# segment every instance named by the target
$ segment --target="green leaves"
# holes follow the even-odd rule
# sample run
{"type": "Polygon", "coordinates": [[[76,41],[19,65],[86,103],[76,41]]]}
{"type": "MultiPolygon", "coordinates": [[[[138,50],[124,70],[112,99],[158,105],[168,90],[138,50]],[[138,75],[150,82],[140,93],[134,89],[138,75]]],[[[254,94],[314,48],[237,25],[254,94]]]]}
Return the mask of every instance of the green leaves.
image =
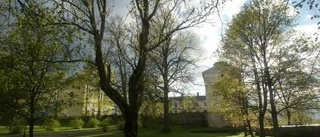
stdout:
{"type": "MultiPolygon", "coordinates": [[[[64,35],[61,32],[62,28],[48,24],[53,18],[47,8],[40,2],[36,3],[26,3],[28,10],[22,10],[12,11],[8,24],[14,22],[15,26],[9,26],[6,30],[6,42],[0,45],[2,52],[0,52],[0,84],[6,86],[0,89],[3,94],[0,100],[4,100],[0,107],[7,107],[4,113],[9,113],[15,116],[21,117],[26,121],[31,122],[52,114],[55,108],[54,97],[58,94],[56,91],[61,88],[65,81],[67,72],[66,65],[55,62],[61,59],[61,55],[64,51],[61,41],[64,35]]],[[[19,7],[21,3],[17,5],[17,9],[27,7],[19,7]]]]}

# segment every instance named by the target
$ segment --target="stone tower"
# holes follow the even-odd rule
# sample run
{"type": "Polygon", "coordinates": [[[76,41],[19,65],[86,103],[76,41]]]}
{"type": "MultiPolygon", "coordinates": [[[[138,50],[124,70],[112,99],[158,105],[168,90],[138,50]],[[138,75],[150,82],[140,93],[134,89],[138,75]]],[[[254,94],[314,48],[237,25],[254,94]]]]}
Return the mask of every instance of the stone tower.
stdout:
{"type": "Polygon", "coordinates": [[[213,92],[215,91],[212,86],[216,81],[217,79],[223,75],[219,70],[217,66],[218,65],[220,64],[216,63],[215,63],[213,67],[203,72],[202,73],[205,85],[206,95],[206,101],[208,113],[208,126],[211,127],[222,127],[227,126],[229,125],[222,117],[215,113],[214,112],[215,108],[216,110],[218,106],[217,100],[213,99],[213,92]]]}

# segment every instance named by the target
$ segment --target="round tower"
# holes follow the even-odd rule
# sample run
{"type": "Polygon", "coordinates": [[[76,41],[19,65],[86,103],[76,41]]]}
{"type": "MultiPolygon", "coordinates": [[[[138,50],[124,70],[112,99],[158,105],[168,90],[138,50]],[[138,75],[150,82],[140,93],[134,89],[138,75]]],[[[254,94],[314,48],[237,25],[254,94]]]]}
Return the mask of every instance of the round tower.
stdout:
{"type": "Polygon", "coordinates": [[[219,77],[223,76],[223,75],[218,68],[219,63],[215,63],[213,67],[203,72],[202,71],[203,80],[204,78],[205,87],[206,99],[208,114],[208,126],[211,127],[221,127],[228,126],[227,122],[222,118],[224,117],[217,115],[219,114],[214,113],[214,109],[215,110],[219,107],[218,104],[218,100],[217,100],[214,98],[213,97],[214,90],[213,85],[219,77]]]}

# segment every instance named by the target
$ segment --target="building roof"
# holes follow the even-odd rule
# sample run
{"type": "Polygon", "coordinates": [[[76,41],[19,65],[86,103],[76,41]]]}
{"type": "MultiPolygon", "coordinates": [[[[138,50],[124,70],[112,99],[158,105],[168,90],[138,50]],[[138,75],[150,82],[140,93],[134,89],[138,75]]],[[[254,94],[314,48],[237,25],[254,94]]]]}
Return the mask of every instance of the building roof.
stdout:
{"type": "MultiPolygon", "coordinates": [[[[206,100],[206,96],[192,96],[190,97],[195,97],[196,101],[205,101],[206,100]]],[[[184,97],[182,96],[178,97],[169,97],[169,100],[175,100],[182,101],[184,97]]]]}
{"type": "Polygon", "coordinates": [[[214,73],[218,71],[219,71],[219,67],[221,70],[221,66],[225,66],[228,65],[227,62],[221,61],[219,62],[214,63],[213,67],[210,68],[202,72],[203,76],[205,74],[209,74],[214,73]]]}
{"type": "Polygon", "coordinates": [[[202,72],[203,76],[205,74],[210,74],[217,71],[216,67],[212,67],[202,72]]]}

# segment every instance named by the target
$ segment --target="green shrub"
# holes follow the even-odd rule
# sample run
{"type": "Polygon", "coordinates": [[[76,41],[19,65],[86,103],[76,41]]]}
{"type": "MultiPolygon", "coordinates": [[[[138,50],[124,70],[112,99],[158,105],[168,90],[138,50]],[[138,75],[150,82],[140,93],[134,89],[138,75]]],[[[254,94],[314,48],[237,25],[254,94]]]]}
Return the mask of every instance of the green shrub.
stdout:
{"type": "Polygon", "coordinates": [[[98,119],[94,118],[90,118],[87,124],[87,127],[90,128],[95,128],[99,127],[100,121],[98,119]]]}
{"type": "MultiPolygon", "coordinates": [[[[119,120],[116,126],[118,130],[123,131],[124,131],[125,123],[125,121],[124,120],[120,120],[120,122],[119,120]]],[[[139,120],[138,123],[138,127],[142,127],[142,124],[139,120]]]]}
{"type": "Polygon", "coordinates": [[[24,129],[24,125],[21,119],[16,119],[14,120],[13,120],[10,126],[11,126],[10,131],[11,134],[17,134],[22,133],[24,129]]]}
{"type": "Polygon", "coordinates": [[[22,125],[14,125],[16,126],[12,126],[10,132],[12,134],[19,134],[23,132],[24,128],[22,125]]]}
{"type": "Polygon", "coordinates": [[[47,131],[57,131],[60,126],[60,122],[57,120],[53,119],[49,119],[44,122],[44,126],[47,131]]]}
{"type": "Polygon", "coordinates": [[[142,128],[151,129],[156,129],[157,125],[154,121],[143,121],[142,123],[141,121],[141,126],[142,128]]]}
{"type": "Polygon", "coordinates": [[[100,126],[103,132],[107,132],[108,131],[108,127],[110,124],[110,122],[111,120],[107,118],[105,119],[100,122],[100,126]]]}
{"type": "Polygon", "coordinates": [[[84,126],[84,122],[80,119],[75,119],[70,121],[70,126],[75,129],[80,129],[84,126]]]}
{"type": "Polygon", "coordinates": [[[123,131],[124,129],[125,121],[123,120],[119,120],[121,121],[118,121],[117,125],[116,125],[118,130],[123,131]]]}

